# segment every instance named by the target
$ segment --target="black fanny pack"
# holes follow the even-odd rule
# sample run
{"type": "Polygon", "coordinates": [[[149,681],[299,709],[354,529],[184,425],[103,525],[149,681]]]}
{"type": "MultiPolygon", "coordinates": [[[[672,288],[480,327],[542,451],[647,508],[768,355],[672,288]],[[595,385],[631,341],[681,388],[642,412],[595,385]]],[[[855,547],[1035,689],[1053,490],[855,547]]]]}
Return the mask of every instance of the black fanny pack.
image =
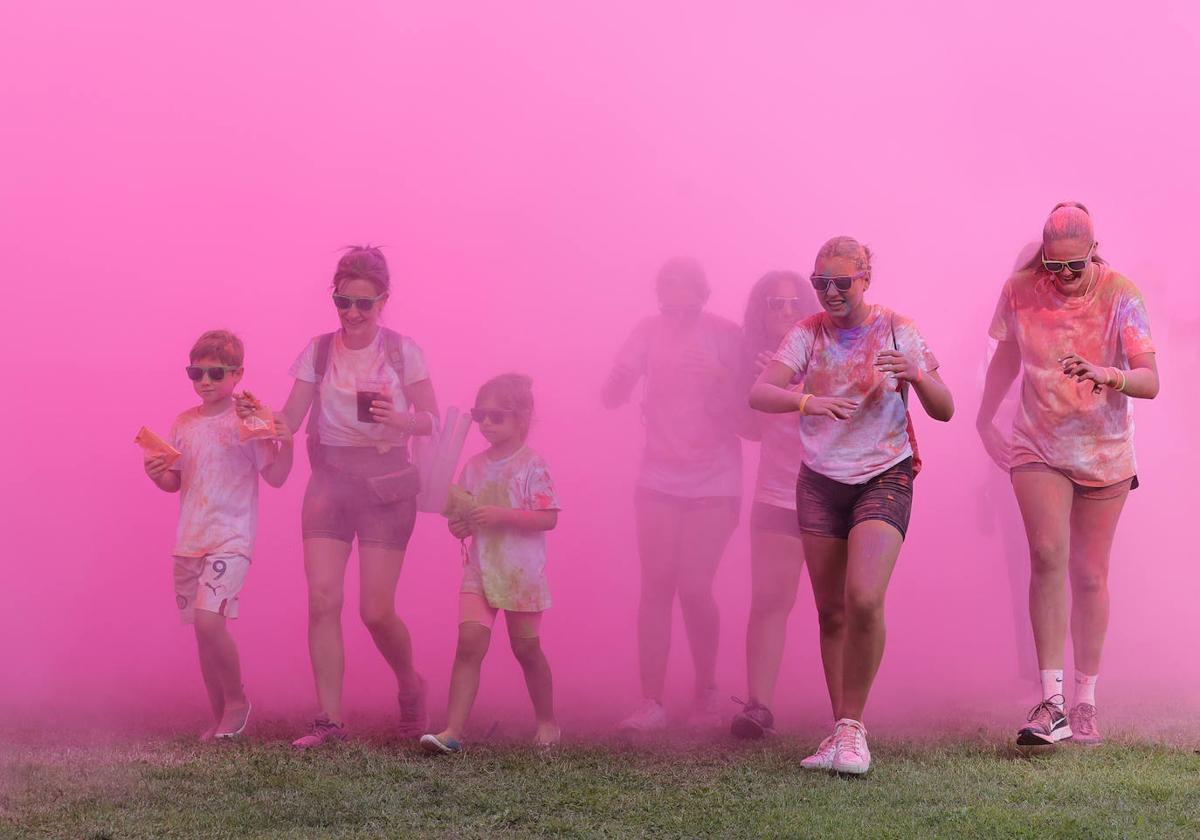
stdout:
{"type": "Polygon", "coordinates": [[[383,504],[416,498],[421,488],[420,471],[409,462],[404,447],[399,446],[382,453],[372,447],[341,447],[318,445],[315,452],[318,468],[336,474],[340,477],[364,483],[376,501],[383,504]]]}

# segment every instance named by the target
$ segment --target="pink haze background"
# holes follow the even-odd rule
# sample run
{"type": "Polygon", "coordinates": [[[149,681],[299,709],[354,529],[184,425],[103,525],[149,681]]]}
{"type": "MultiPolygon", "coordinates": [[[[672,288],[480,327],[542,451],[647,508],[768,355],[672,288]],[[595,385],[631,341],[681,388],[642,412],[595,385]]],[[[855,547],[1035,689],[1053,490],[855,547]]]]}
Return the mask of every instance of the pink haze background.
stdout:
{"type": "MultiPolygon", "coordinates": [[[[1132,496],[1117,535],[1111,580],[1115,603],[1100,692],[1113,709],[1163,702],[1194,716],[1200,683],[1197,552],[1188,523],[1196,518],[1199,294],[1190,250],[1196,232],[1200,10],[1185,2],[1110,3],[588,4],[209,3],[194,7],[129,0],[105,5],[18,1],[0,6],[0,267],[10,299],[4,309],[4,584],[0,594],[0,709],[7,717],[75,715],[121,727],[144,715],[197,722],[205,709],[191,635],[177,623],[168,571],[177,500],[148,483],[131,436],[144,423],[165,434],[174,415],[196,400],[181,370],[192,340],[206,328],[231,327],[247,342],[247,386],[280,406],[289,386],[285,369],[311,336],[337,326],[326,292],[340,245],[384,244],[396,284],[386,320],[425,348],[441,405],[468,406],[483,379],[513,368],[534,376],[540,416],[530,443],[549,459],[566,506],[549,546],[554,606],[543,627],[565,721],[610,724],[636,700],[632,486],[642,433],[635,409],[603,413],[597,392],[616,349],[636,320],[654,310],[652,275],[669,254],[695,254],[710,272],[713,310],[738,320],[752,281],[771,268],[807,269],[820,242],[844,232],[871,244],[879,256],[871,298],[917,318],[958,398],[951,425],[916,419],[928,470],[919,478],[913,525],[889,595],[889,646],[868,717],[910,721],[960,703],[1013,719],[1034,700],[1032,683],[1020,682],[1013,594],[1027,560],[1008,481],[987,460],[974,432],[990,315],[1004,276],[1057,200],[1081,199],[1093,210],[1104,255],[1138,284],[1148,300],[1164,386],[1159,400],[1136,406],[1141,489],[1132,496]]],[[[264,715],[311,713],[298,507],[309,469],[302,455],[283,491],[262,487],[259,545],[236,630],[250,694],[264,715]]],[[[459,555],[440,518],[421,516],[397,596],[440,720],[455,635],[459,555]]],[[[794,615],[776,711],[784,727],[817,726],[827,716],[811,597],[805,580],[794,615]]],[[[724,559],[717,585],[723,611],[721,689],[743,692],[749,539],[743,525],[724,559]]],[[[356,594],[347,598],[347,701],[352,716],[393,709],[391,678],[358,622],[356,594]]],[[[518,671],[500,634],[486,665],[477,728],[502,715],[517,728],[530,718],[518,671]]],[[[691,665],[677,624],[669,705],[679,707],[690,690],[691,665]]],[[[747,445],[747,493],[758,453],[747,445]]]]}

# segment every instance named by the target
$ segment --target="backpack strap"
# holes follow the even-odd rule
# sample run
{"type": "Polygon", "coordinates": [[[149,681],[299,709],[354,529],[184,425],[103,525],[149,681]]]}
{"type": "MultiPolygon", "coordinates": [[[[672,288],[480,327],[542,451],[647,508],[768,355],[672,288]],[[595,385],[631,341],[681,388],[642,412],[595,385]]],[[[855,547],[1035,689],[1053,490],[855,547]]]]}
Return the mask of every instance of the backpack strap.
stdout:
{"type": "Polygon", "coordinates": [[[318,443],[318,425],[321,408],[321,387],[328,365],[334,333],[327,333],[318,337],[314,354],[314,369],[316,376],[314,395],[306,427],[306,433],[310,456],[318,443]]]}
{"type": "Polygon", "coordinates": [[[405,386],[405,365],[403,353],[403,339],[402,335],[390,329],[381,327],[384,335],[384,345],[386,358],[397,374],[402,388],[405,386]]]}

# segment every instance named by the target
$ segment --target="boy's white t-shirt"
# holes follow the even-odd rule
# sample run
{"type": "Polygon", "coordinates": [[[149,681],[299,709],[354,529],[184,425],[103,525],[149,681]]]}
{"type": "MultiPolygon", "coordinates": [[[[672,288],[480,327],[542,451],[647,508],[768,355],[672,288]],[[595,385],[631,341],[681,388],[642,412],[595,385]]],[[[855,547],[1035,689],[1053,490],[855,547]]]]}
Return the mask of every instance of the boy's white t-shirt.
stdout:
{"type": "Polygon", "coordinates": [[[171,468],[181,473],[180,508],[174,555],[185,557],[202,557],[217,553],[232,553],[250,557],[255,542],[259,472],[274,460],[276,449],[272,442],[264,440],[239,441],[240,422],[232,406],[220,414],[207,417],[197,406],[179,415],[171,429],[170,443],[183,454],[171,468]]]}
{"type": "MultiPolygon", "coordinates": [[[[484,530],[472,536],[461,591],[483,596],[493,608],[509,611],[539,612],[550,607],[551,600],[545,571],[546,549],[545,532],[498,528],[484,530]]],[[[546,461],[530,448],[524,446],[506,459],[493,460],[484,452],[470,458],[462,471],[459,484],[474,496],[477,504],[520,510],[560,510],[561,506],[546,461]]]]}
{"type": "Polygon", "coordinates": [[[849,398],[860,402],[857,411],[848,421],[809,415],[799,417],[798,428],[806,463],[813,471],[839,482],[852,485],[865,483],[913,454],[907,431],[907,411],[895,377],[875,369],[874,361],[882,350],[897,349],[914,359],[923,372],[935,370],[939,364],[912,320],[876,304],[862,323],[851,329],[839,329],[824,311],[798,322],[783,340],[774,358],[804,378],[804,390],[817,396],[849,398]]]}
{"type": "Polygon", "coordinates": [[[617,354],[616,365],[646,377],[642,410],[645,427],[645,444],[637,484],[654,491],[686,498],[715,497],[741,497],[741,443],[737,433],[737,419],[742,403],[724,381],[737,381],[741,348],[741,329],[733,322],[704,311],[690,330],[680,330],[661,314],[640,321],[617,354]],[[695,370],[690,358],[700,353],[726,369],[724,378],[695,370]]]}
{"type": "MultiPolygon", "coordinates": [[[[419,346],[407,336],[401,336],[401,347],[404,364],[404,383],[388,358],[382,328],[371,343],[360,349],[346,348],[340,329],[334,336],[331,342],[325,375],[320,384],[320,416],[318,420],[318,433],[321,444],[333,446],[373,446],[402,443],[404,438],[400,432],[385,424],[360,422],[357,418],[357,380],[361,378],[381,379],[387,382],[397,411],[406,411],[409,406],[402,387],[428,379],[429,375],[424,356],[419,346]]],[[[317,345],[321,339],[317,336],[313,338],[289,368],[289,375],[304,382],[318,382],[315,367],[317,345]]]]}

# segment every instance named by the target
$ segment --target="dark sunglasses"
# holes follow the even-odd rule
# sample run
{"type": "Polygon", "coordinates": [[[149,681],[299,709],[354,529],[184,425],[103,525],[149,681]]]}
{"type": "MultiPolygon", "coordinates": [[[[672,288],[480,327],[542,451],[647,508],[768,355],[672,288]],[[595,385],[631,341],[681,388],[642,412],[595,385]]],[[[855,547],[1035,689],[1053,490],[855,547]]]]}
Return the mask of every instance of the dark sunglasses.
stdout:
{"type": "Polygon", "coordinates": [[[768,297],[766,300],[767,308],[772,311],[783,311],[785,308],[794,313],[802,310],[804,306],[804,299],[797,297],[768,297]]]}
{"type": "Polygon", "coordinates": [[[511,409],[493,409],[471,408],[470,415],[474,422],[482,424],[486,419],[495,425],[503,424],[508,416],[515,412],[511,409]]]}
{"type": "Polygon", "coordinates": [[[1062,261],[1060,260],[1046,260],[1043,255],[1042,261],[1043,265],[1047,271],[1053,274],[1058,274],[1062,272],[1064,267],[1074,274],[1080,274],[1085,270],[1091,258],[1095,248],[1095,242],[1089,249],[1087,256],[1083,258],[1062,261]]]}
{"type": "Polygon", "coordinates": [[[823,293],[827,290],[829,285],[833,283],[839,291],[845,292],[849,290],[855,280],[866,276],[870,273],[867,271],[862,271],[852,275],[832,276],[826,276],[814,274],[810,276],[810,281],[814,289],[819,292],[823,293]]]}
{"type": "Polygon", "coordinates": [[[379,295],[372,297],[355,297],[336,293],[331,296],[336,307],[341,310],[349,310],[352,306],[356,306],[361,312],[368,312],[372,310],[377,302],[386,295],[379,295]]]}
{"type": "Polygon", "coordinates": [[[185,369],[188,378],[193,381],[200,381],[207,372],[210,381],[217,382],[221,381],[225,378],[226,372],[235,372],[242,369],[236,366],[230,366],[202,367],[193,365],[189,365],[185,369]]]}

